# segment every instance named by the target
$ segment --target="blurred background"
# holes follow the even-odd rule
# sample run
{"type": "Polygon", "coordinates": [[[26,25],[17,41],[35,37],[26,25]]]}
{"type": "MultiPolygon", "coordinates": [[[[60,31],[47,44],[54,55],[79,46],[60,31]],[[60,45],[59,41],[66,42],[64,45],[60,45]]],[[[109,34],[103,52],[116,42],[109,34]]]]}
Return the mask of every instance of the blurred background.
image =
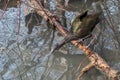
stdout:
{"type": "MultiPolygon", "coordinates": [[[[89,62],[84,53],[79,49],[78,49],[69,43],[65,45],[59,50],[54,53],[56,54],[49,56],[51,57],[46,57],[47,53],[48,54],[55,44],[60,42],[63,38],[58,31],[55,31],[53,26],[46,22],[41,16],[36,13],[31,2],[28,0],[23,0],[23,2],[19,3],[19,0],[0,0],[0,80],[75,80],[77,77],[82,68],[88,64],[89,62]]],[[[91,50],[95,51],[96,52],[113,68],[119,71],[120,69],[120,13],[120,0],[40,0],[43,6],[47,9],[58,18],[63,27],[64,27],[68,30],[70,29],[72,20],[74,19],[77,14],[87,9],[92,13],[98,12],[102,12],[101,16],[101,20],[100,22],[96,27],[93,32],[93,36],[94,35],[98,36],[93,45],[90,46],[91,50]]],[[[81,80],[110,80],[110,79],[106,77],[103,73],[93,68],[84,75],[81,80]]],[[[90,38],[86,40],[84,42],[85,45],[89,44],[91,38],[90,38]]]]}

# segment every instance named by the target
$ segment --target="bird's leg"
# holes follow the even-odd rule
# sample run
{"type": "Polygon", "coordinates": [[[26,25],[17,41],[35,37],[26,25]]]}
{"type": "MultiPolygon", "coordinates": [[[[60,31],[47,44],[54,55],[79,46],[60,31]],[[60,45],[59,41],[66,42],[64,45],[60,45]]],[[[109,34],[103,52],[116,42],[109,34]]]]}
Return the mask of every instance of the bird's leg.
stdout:
{"type": "Polygon", "coordinates": [[[88,35],[83,38],[82,37],[82,41],[83,41],[88,38],[92,37],[92,34],[91,33],[88,35]]]}
{"type": "Polygon", "coordinates": [[[93,37],[93,38],[87,46],[87,48],[91,46],[90,45],[94,44],[94,42],[97,38],[96,35],[92,35],[93,37]]]}
{"type": "Polygon", "coordinates": [[[77,45],[75,46],[79,46],[79,44],[83,45],[83,39],[79,39],[77,45]]]}
{"type": "Polygon", "coordinates": [[[78,45],[81,44],[83,45],[83,41],[86,39],[91,37],[92,36],[91,32],[90,34],[81,39],[79,39],[79,41],[78,45]]]}

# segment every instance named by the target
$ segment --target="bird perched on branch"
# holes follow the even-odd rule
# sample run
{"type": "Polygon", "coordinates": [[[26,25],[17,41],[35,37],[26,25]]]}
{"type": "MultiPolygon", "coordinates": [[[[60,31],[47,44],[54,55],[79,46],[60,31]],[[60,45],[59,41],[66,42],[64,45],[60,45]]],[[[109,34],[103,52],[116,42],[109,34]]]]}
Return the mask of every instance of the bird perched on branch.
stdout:
{"type": "Polygon", "coordinates": [[[72,40],[76,39],[74,40],[79,39],[84,39],[88,37],[90,35],[91,35],[92,32],[95,27],[99,22],[100,21],[99,17],[101,13],[100,12],[92,14],[88,14],[88,10],[87,10],[82,13],[77,15],[73,21],[72,24],[70,32],[73,34],[71,35],[76,37],[72,37],[74,38],[72,40]]]}
{"type": "Polygon", "coordinates": [[[73,40],[83,39],[83,40],[91,36],[91,34],[96,25],[98,24],[100,20],[99,17],[101,13],[99,12],[100,13],[88,14],[88,10],[87,10],[82,13],[77,15],[74,19],[72,23],[71,30],[70,29],[70,34],[64,38],[64,39],[61,43],[56,45],[51,51],[50,53],[52,53],[56,50],[57,50],[63,46],[65,44],[73,40]]]}

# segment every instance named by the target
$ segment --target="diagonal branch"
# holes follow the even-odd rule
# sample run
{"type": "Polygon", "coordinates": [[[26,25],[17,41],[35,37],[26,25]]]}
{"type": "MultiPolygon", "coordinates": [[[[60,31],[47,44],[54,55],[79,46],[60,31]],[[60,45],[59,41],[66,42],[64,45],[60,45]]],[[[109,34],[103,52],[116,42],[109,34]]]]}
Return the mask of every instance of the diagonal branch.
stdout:
{"type": "MultiPolygon", "coordinates": [[[[119,80],[117,76],[119,75],[117,70],[112,69],[98,54],[92,51],[88,48],[85,48],[87,47],[81,44],[78,44],[80,43],[76,40],[73,41],[71,41],[72,44],[76,46],[80,49],[84,51],[86,55],[94,66],[96,68],[105,74],[110,78],[113,80],[119,80]]],[[[43,8],[43,7],[38,0],[31,0],[31,2],[39,15],[41,15],[47,22],[48,20],[50,24],[51,23],[54,27],[55,25],[55,27],[63,36],[67,36],[69,34],[67,30],[65,30],[63,26],[59,23],[55,17],[53,17],[53,16],[47,9],[43,8]]]]}

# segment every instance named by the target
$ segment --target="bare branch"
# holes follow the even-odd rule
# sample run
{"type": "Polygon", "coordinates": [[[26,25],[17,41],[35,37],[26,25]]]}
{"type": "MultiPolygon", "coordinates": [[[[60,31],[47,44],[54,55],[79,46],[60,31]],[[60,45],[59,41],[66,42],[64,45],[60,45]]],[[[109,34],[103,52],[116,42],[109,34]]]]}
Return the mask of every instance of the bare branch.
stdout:
{"type": "MultiPolygon", "coordinates": [[[[94,66],[96,68],[102,72],[104,72],[104,74],[105,74],[110,78],[113,80],[120,80],[117,78],[118,72],[118,71],[111,68],[98,54],[92,51],[88,48],[85,48],[87,47],[81,44],[78,44],[80,43],[76,40],[70,42],[72,43],[72,44],[76,46],[80,49],[84,51],[86,55],[94,66]]],[[[55,26],[58,31],[64,36],[67,36],[69,34],[67,30],[66,31],[62,25],[61,27],[61,24],[57,21],[55,17],[53,17],[53,16],[48,10],[43,8],[41,4],[40,5],[39,1],[35,0],[31,0],[31,2],[34,6],[38,14],[42,16],[45,20],[50,22],[53,26],[55,26]]]]}

